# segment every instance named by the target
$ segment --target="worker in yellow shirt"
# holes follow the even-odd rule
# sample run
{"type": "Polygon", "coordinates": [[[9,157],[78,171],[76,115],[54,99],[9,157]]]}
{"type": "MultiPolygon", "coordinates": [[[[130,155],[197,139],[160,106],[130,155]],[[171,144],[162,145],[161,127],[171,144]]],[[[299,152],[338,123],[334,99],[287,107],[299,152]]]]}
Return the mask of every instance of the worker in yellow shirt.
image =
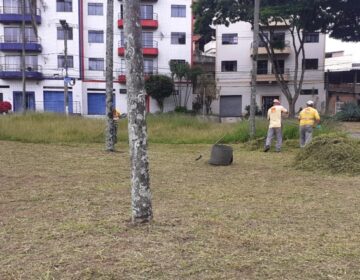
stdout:
{"type": "Polygon", "coordinates": [[[276,152],[280,152],[282,144],[282,116],[288,114],[288,110],[282,106],[281,105],[280,101],[278,99],[274,99],[273,102],[273,106],[268,110],[267,114],[267,118],[269,121],[269,127],[268,131],[265,145],[264,150],[264,152],[268,152],[270,149],[272,140],[275,135],[276,135],[276,147],[275,145],[276,152]]]}
{"type": "Polygon", "coordinates": [[[300,146],[301,148],[305,147],[308,143],[310,143],[312,139],[313,127],[319,124],[320,122],[320,117],[318,112],[314,107],[314,102],[310,100],[306,102],[307,107],[303,109],[300,113],[298,118],[300,123],[300,146]]]}

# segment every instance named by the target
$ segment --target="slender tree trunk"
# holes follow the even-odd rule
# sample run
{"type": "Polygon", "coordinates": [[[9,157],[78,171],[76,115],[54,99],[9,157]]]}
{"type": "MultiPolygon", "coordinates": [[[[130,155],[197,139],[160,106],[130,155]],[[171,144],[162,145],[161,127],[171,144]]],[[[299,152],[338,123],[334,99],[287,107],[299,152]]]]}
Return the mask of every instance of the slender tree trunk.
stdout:
{"type": "Polygon", "coordinates": [[[115,151],[115,141],[117,132],[115,128],[115,122],[113,118],[114,101],[113,98],[113,35],[114,13],[113,9],[114,5],[114,0],[107,0],[107,19],[106,42],[106,117],[105,144],[106,151],[115,151]]]}
{"type": "Polygon", "coordinates": [[[258,47],[259,41],[259,18],[260,0],[255,0],[254,13],[253,39],[252,69],[251,90],[250,114],[249,120],[250,130],[250,139],[254,139],[256,131],[255,119],[256,109],[256,88],[257,66],[258,47]]]}
{"type": "Polygon", "coordinates": [[[125,55],[127,72],[126,74],[128,98],[127,107],[128,105],[128,123],[131,169],[132,201],[132,221],[135,223],[142,223],[151,221],[153,215],[152,210],[150,184],[149,167],[147,149],[147,143],[146,108],[145,98],[146,94],[144,86],[144,72],[141,38],[140,11],[140,0],[124,0],[125,15],[124,20],[124,32],[126,40],[125,47],[125,55]]]}
{"type": "Polygon", "coordinates": [[[21,27],[22,41],[22,45],[21,62],[22,82],[22,113],[25,114],[27,108],[26,107],[26,62],[25,43],[26,38],[25,33],[25,11],[26,7],[25,0],[22,0],[22,23],[21,27]]]}

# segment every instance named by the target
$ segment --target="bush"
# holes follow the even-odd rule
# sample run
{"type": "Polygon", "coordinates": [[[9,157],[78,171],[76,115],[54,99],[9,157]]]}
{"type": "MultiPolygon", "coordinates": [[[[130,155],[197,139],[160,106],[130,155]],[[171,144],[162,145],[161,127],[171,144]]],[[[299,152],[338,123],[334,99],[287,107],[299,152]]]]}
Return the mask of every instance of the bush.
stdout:
{"type": "MultiPolygon", "coordinates": [[[[258,116],[262,116],[262,111],[260,110],[258,105],[256,103],[255,115],[258,116]]],[[[245,117],[249,117],[250,115],[250,105],[246,105],[245,107],[245,111],[246,111],[245,117]]]]}
{"type": "Polygon", "coordinates": [[[342,121],[360,121],[360,108],[356,103],[350,102],[349,103],[345,103],[341,108],[341,111],[336,114],[336,119],[342,121]]]}
{"type": "Polygon", "coordinates": [[[174,84],[171,78],[167,76],[163,75],[154,75],[149,77],[149,79],[147,79],[145,83],[145,87],[147,94],[148,94],[157,101],[161,111],[163,111],[163,105],[164,99],[170,96],[174,91],[174,84]]]}
{"type": "Polygon", "coordinates": [[[0,101],[0,113],[9,113],[7,112],[11,111],[12,107],[10,102],[6,101],[2,101],[1,103],[0,101]]]}

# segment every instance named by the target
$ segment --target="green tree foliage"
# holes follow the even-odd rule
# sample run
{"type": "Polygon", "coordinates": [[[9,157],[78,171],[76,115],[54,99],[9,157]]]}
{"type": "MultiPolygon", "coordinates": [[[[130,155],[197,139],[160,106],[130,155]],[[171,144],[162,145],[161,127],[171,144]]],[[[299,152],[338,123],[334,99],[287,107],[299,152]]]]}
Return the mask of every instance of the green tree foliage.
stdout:
{"type": "Polygon", "coordinates": [[[171,78],[167,76],[163,75],[152,75],[146,80],[145,85],[145,89],[147,93],[148,94],[157,101],[158,104],[162,113],[163,107],[164,99],[172,94],[174,90],[174,84],[171,78]]]}

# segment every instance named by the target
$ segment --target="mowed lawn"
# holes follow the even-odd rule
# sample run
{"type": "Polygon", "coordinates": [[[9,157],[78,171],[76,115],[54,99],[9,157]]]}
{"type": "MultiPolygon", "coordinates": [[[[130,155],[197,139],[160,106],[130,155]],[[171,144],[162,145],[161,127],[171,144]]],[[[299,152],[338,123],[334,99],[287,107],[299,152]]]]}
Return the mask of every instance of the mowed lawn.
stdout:
{"type": "Polygon", "coordinates": [[[211,145],[179,145],[151,144],[149,148],[154,219],[150,225],[134,226],[130,223],[130,189],[128,147],[121,143],[118,153],[104,153],[102,144],[77,145],[31,144],[0,141],[0,279],[239,279],[360,279],[360,176],[352,177],[294,170],[291,166],[295,153],[291,151],[263,153],[259,151],[249,152],[240,145],[234,145],[234,164],[227,167],[215,167],[207,164],[211,145]],[[202,153],[202,159],[194,161],[202,153]]]}

